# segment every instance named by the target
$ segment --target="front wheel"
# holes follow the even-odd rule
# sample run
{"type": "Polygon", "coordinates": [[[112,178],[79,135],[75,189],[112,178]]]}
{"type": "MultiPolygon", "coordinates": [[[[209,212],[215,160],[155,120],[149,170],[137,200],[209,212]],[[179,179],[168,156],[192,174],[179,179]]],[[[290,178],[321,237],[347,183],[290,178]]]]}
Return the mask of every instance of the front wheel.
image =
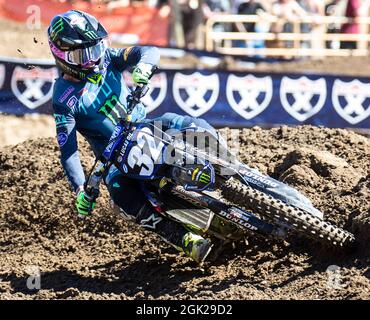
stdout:
{"type": "Polygon", "coordinates": [[[225,199],[259,214],[262,218],[266,218],[272,221],[278,221],[288,226],[289,230],[296,231],[299,233],[322,243],[343,247],[352,246],[354,243],[354,236],[350,233],[340,228],[322,220],[303,210],[289,205],[284,202],[244,184],[240,181],[230,177],[220,188],[225,199]]]}

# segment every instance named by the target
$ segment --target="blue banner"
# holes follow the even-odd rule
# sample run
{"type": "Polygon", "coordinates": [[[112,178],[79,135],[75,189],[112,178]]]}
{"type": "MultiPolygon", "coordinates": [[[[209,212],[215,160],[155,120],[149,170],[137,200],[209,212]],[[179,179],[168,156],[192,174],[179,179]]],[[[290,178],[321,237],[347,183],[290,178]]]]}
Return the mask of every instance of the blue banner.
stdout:
{"type": "MultiPolygon", "coordinates": [[[[320,125],[328,127],[370,129],[370,78],[309,74],[253,73],[221,71],[167,70],[162,69],[152,78],[151,89],[143,100],[148,110],[148,117],[155,117],[169,111],[203,118],[216,127],[247,127],[258,125],[268,127],[283,124],[293,125],[304,124],[320,125]]],[[[51,102],[53,83],[58,74],[56,66],[49,61],[14,60],[4,59],[0,61],[0,112],[15,114],[34,113],[52,113],[51,102]]],[[[130,73],[125,72],[124,76],[128,84],[132,86],[130,73]]]]}

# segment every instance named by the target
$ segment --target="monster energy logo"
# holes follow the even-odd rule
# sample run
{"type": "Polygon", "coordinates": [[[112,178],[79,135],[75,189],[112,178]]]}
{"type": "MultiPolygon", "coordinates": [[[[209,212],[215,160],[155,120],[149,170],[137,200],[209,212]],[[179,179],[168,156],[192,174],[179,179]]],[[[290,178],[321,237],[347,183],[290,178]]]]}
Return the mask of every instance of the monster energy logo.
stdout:
{"type": "Polygon", "coordinates": [[[96,73],[98,74],[95,74],[90,77],[88,77],[88,80],[93,83],[95,84],[99,84],[102,79],[102,74],[96,73]]]}
{"type": "Polygon", "coordinates": [[[210,182],[210,175],[207,174],[203,172],[200,176],[199,179],[200,182],[205,183],[205,184],[210,182]]]}
{"type": "Polygon", "coordinates": [[[209,183],[211,179],[210,175],[204,172],[198,173],[199,172],[199,168],[196,168],[193,172],[192,176],[192,180],[195,180],[205,184],[209,183]]]}
{"type": "Polygon", "coordinates": [[[120,103],[117,96],[113,94],[111,98],[106,100],[104,104],[98,111],[98,112],[103,114],[112,121],[112,122],[115,126],[117,124],[117,120],[120,118],[120,114],[116,107],[118,106],[125,111],[125,110],[124,106],[120,103]]]}
{"type": "Polygon", "coordinates": [[[93,31],[89,31],[84,34],[89,38],[93,40],[97,38],[98,37],[96,33],[93,31]]]}
{"type": "Polygon", "coordinates": [[[59,33],[64,29],[63,19],[61,17],[57,22],[56,21],[52,27],[51,26],[52,40],[54,41],[59,33]]]}

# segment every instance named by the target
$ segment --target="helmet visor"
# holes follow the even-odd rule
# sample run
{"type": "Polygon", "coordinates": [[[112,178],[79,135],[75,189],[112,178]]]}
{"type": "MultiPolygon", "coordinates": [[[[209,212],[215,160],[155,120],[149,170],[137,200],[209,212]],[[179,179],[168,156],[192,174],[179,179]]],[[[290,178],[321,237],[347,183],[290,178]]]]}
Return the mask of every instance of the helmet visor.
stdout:
{"type": "Polygon", "coordinates": [[[82,49],[77,49],[72,51],[66,52],[66,61],[71,64],[78,65],[82,66],[82,68],[88,68],[94,66],[99,59],[103,56],[107,48],[107,44],[105,40],[104,40],[93,46],[82,49]]]}

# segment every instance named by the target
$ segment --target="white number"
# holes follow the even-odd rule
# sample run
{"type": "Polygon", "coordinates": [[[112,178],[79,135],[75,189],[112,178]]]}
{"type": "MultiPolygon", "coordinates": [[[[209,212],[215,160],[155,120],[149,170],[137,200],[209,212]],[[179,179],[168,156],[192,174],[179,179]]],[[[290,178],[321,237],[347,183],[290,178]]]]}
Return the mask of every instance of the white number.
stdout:
{"type": "Polygon", "coordinates": [[[160,155],[163,148],[164,144],[165,143],[161,142],[157,145],[156,144],[153,135],[152,131],[147,127],[145,127],[138,132],[137,137],[137,145],[132,148],[129,153],[127,162],[130,167],[133,168],[137,165],[141,167],[140,175],[144,175],[147,176],[151,175],[154,169],[154,161],[156,161],[160,155]],[[146,141],[149,147],[150,156],[142,151],[145,144],[146,141]]]}
{"type": "Polygon", "coordinates": [[[163,142],[159,142],[158,146],[157,147],[152,132],[148,127],[144,127],[138,134],[137,137],[137,141],[138,145],[142,148],[144,147],[146,141],[149,147],[150,153],[153,160],[156,161],[158,158],[163,148],[164,144],[163,142]]]}
{"type": "Polygon", "coordinates": [[[148,155],[144,154],[143,153],[141,149],[138,145],[135,145],[130,151],[127,162],[130,167],[133,168],[137,165],[140,167],[142,167],[140,173],[140,175],[151,175],[154,169],[154,164],[152,160],[148,155]]]}

